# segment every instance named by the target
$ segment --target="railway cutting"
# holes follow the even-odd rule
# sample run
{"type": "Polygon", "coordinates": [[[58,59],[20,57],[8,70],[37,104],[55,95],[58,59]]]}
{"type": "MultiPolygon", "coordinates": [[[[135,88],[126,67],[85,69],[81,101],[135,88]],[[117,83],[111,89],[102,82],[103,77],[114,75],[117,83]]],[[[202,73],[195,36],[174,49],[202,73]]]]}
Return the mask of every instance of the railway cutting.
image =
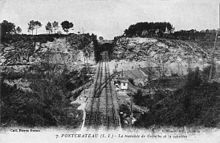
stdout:
{"type": "Polygon", "coordinates": [[[108,128],[116,128],[120,127],[120,120],[118,112],[118,105],[116,96],[116,92],[114,92],[114,90],[112,82],[109,68],[108,59],[107,55],[104,55],[104,57],[102,61],[98,63],[98,65],[94,83],[91,87],[90,93],[86,108],[86,114],[85,123],[84,127],[89,128],[97,128],[101,127],[108,128]]]}

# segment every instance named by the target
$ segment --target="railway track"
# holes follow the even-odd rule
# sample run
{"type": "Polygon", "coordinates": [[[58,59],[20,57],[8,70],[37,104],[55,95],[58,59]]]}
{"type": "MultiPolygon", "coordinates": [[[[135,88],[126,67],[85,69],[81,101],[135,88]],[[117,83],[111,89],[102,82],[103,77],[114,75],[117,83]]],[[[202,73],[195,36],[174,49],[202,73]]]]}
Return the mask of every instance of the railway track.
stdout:
{"type": "Polygon", "coordinates": [[[99,122],[99,109],[100,103],[99,98],[97,101],[96,95],[97,97],[98,89],[98,82],[101,82],[102,78],[101,73],[102,75],[101,67],[102,69],[102,63],[99,63],[97,71],[97,74],[95,79],[96,79],[94,83],[93,91],[90,102],[90,112],[87,112],[86,115],[85,125],[88,126],[97,126],[99,122]]]}
{"type": "Polygon", "coordinates": [[[93,128],[106,127],[107,129],[112,128],[116,128],[120,126],[120,118],[119,120],[117,101],[116,94],[114,94],[112,85],[111,80],[110,71],[107,58],[105,57],[103,61],[101,61],[98,65],[97,72],[96,74],[94,83],[91,90],[92,90],[91,95],[89,95],[90,99],[88,101],[86,108],[86,115],[84,127],[89,128],[93,128]]]}
{"type": "MultiPolygon", "coordinates": [[[[109,97],[106,93],[106,96],[108,96],[110,100],[107,101],[109,101],[108,105],[110,105],[110,116],[108,116],[109,120],[108,125],[108,127],[115,127],[119,126],[119,118],[118,120],[117,115],[116,106],[115,108],[116,103],[113,102],[117,100],[114,100],[113,90],[111,82],[108,82],[108,86],[107,87],[109,87],[109,93],[108,91],[109,95],[109,97]]],[[[109,66],[108,66],[104,69],[106,69],[106,73],[108,78],[110,77],[110,73],[109,66]]],[[[107,89],[108,89],[108,88],[105,88],[107,89]]]]}

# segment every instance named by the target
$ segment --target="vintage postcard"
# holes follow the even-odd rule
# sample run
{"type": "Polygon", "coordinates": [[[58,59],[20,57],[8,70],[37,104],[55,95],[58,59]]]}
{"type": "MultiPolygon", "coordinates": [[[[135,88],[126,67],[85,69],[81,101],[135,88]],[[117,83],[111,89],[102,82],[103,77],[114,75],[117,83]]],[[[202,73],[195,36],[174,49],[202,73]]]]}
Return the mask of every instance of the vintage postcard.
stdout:
{"type": "Polygon", "coordinates": [[[7,143],[60,143],[64,142],[85,143],[97,143],[101,142],[112,143],[118,142],[125,143],[129,142],[144,143],[150,142],[173,143],[220,143],[220,25],[220,0],[77,0],[0,0],[0,143],[7,143]]]}

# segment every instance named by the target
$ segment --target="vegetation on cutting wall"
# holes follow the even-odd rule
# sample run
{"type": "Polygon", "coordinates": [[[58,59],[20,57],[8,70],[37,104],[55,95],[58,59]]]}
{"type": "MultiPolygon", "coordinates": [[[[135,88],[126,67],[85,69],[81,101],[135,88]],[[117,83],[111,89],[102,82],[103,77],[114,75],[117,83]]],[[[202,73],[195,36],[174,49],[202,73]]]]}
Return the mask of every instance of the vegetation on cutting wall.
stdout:
{"type": "Polygon", "coordinates": [[[190,71],[188,75],[187,80],[184,87],[179,89],[172,94],[158,91],[155,94],[153,98],[151,98],[140,91],[139,91],[133,96],[135,104],[142,106],[147,105],[149,109],[149,112],[144,114],[135,124],[136,127],[143,127],[147,128],[152,125],[165,126],[170,126],[170,125],[179,127],[180,126],[189,126],[194,125],[210,127],[215,127],[219,122],[219,118],[215,115],[219,114],[217,109],[219,100],[218,98],[220,91],[220,83],[211,83],[207,82],[207,71],[202,72],[197,69],[194,71],[190,71]]]}
{"type": "Polygon", "coordinates": [[[75,71],[69,72],[65,70],[61,73],[56,70],[58,65],[54,65],[46,63],[42,63],[40,66],[36,66],[32,68],[32,70],[13,77],[14,73],[7,73],[3,74],[3,80],[17,80],[21,79],[26,80],[30,83],[29,90],[25,91],[18,87],[17,85],[11,86],[8,85],[3,82],[1,90],[2,99],[1,100],[2,113],[1,114],[1,122],[3,126],[17,125],[22,126],[60,126],[65,126],[73,128],[76,128],[80,126],[82,122],[82,111],[77,110],[78,105],[71,105],[69,97],[70,97],[70,91],[74,89],[79,87],[83,82],[87,81],[87,78],[78,78],[79,73],[75,71]],[[74,83],[74,87],[71,89],[69,89],[71,83],[70,79],[78,77],[77,81],[82,83],[74,83]],[[70,114],[75,115],[70,117],[70,114]],[[42,69],[46,69],[43,72],[42,69]]]}

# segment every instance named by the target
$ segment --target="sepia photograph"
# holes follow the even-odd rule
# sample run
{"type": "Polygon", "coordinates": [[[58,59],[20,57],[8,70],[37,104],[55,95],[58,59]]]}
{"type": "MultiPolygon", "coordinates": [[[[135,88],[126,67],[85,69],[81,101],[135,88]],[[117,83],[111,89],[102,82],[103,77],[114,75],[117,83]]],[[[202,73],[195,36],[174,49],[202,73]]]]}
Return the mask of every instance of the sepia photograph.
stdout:
{"type": "Polygon", "coordinates": [[[112,143],[131,143],[135,142],[142,143],[150,142],[174,143],[220,143],[220,0],[0,0],[0,143],[22,143],[26,142],[39,143],[60,143],[64,142],[89,143],[101,142],[112,143]]]}

